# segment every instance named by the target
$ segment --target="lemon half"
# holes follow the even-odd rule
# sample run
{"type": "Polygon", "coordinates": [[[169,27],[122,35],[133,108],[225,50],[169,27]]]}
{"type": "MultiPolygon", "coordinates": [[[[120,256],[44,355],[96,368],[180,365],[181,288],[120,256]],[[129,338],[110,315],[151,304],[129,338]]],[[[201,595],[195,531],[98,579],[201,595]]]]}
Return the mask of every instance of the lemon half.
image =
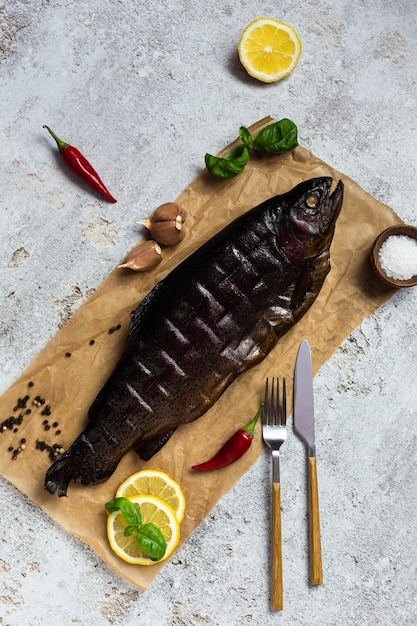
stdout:
{"type": "MultiPolygon", "coordinates": [[[[161,531],[166,541],[167,545],[165,555],[158,562],[165,560],[173,553],[178,544],[180,537],[180,526],[174,510],[164,502],[158,498],[148,495],[138,495],[127,498],[132,502],[138,506],[142,517],[142,524],[153,522],[161,531]]],[[[154,565],[156,562],[143,553],[136,541],[135,535],[125,536],[124,531],[128,524],[123,514],[119,511],[115,511],[108,516],[107,521],[107,533],[109,542],[112,549],[120,558],[129,563],[137,565],[154,565]]]]}
{"type": "Polygon", "coordinates": [[[290,26],[272,18],[258,18],[249,24],[242,33],[238,46],[238,53],[240,61],[248,74],[257,79],[266,83],[277,82],[290,74],[295,68],[299,60],[302,50],[302,44],[296,31],[290,26]]]}

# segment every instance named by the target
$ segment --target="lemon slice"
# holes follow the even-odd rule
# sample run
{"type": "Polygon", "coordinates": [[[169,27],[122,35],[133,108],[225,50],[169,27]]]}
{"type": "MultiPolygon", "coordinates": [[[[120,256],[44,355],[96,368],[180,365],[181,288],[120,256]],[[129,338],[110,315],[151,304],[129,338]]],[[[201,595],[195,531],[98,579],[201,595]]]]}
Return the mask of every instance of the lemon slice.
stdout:
{"type": "Polygon", "coordinates": [[[152,495],[160,499],[170,506],[175,511],[177,518],[180,524],[184,517],[186,502],[183,492],[179,484],[167,474],[161,471],[155,470],[142,470],[127,478],[119,487],[116,493],[116,497],[127,497],[139,494],[152,495]]]}
{"type": "Polygon", "coordinates": [[[238,46],[238,53],[240,61],[248,74],[257,79],[266,83],[277,82],[291,73],[298,63],[302,49],[301,41],[296,31],[290,26],[271,18],[258,18],[252,22],[243,30],[238,46]]]}
{"type": "MultiPolygon", "coordinates": [[[[143,524],[153,522],[159,529],[165,538],[167,545],[165,555],[158,562],[165,560],[173,553],[178,544],[180,537],[180,526],[175,513],[173,509],[160,499],[149,495],[138,495],[127,498],[139,507],[143,524]]],[[[129,525],[122,513],[119,511],[115,511],[107,517],[107,533],[109,542],[112,549],[118,556],[128,563],[140,565],[151,565],[157,563],[143,553],[136,541],[135,535],[125,536],[124,533],[125,528],[129,525]]]]}

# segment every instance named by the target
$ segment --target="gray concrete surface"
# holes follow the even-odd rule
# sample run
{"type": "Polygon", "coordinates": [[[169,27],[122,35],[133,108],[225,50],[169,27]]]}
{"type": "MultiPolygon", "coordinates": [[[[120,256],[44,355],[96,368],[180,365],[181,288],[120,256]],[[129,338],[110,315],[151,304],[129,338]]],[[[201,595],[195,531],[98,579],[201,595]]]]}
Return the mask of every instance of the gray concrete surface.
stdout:
{"type": "MultiPolygon", "coordinates": [[[[204,152],[216,152],[235,137],[240,124],[248,125],[267,115],[292,118],[299,127],[301,143],[395,210],[404,221],[416,225],[417,155],[416,101],[417,71],[417,14],[411,0],[309,0],[292,2],[155,0],[7,0],[0,5],[0,276],[2,307],[0,323],[0,393],[7,388],[69,317],[115,266],[139,236],[133,221],[168,198],[175,198],[203,166],[204,152]],[[253,82],[241,69],[235,52],[241,30],[258,16],[272,16],[295,26],[305,47],[296,71],[282,83],[268,86],[253,82]],[[44,123],[87,152],[120,202],[114,206],[104,202],[56,164],[44,123]]],[[[355,330],[316,376],[319,474],[325,583],[321,588],[308,587],[305,505],[305,468],[299,465],[300,442],[292,436],[285,448],[282,465],[285,601],[284,613],[269,612],[268,538],[266,512],[270,473],[269,458],[266,454],[223,499],[145,593],[133,587],[112,572],[87,546],[61,529],[2,477],[0,481],[0,625],[5,626],[68,624],[178,626],[263,624],[343,626],[417,625],[417,494],[415,364],[417,289],[399,292],[355,330]]]]}

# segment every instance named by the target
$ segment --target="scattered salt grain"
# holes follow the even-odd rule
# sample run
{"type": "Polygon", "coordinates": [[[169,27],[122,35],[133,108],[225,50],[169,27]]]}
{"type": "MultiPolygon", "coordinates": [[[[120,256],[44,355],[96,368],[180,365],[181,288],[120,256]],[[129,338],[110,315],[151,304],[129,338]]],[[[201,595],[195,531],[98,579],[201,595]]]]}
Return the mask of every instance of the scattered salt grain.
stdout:
{"type": "Polygon", "coordinates": [[[405,235],[394,235],[388,237],[381,245],[378,256],[381,267],[387,276],[397,280],[408,280],[417,274],[417,241],[405,235]]]}

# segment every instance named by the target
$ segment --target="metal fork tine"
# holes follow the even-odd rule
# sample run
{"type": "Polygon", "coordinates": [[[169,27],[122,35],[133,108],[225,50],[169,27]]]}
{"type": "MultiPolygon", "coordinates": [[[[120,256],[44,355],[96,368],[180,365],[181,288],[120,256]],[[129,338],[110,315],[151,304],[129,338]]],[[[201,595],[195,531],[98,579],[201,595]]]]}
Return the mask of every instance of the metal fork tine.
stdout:
{"type": "Polygon", "coordinates": [[[269,388],[268,390],[269,384],[269,380],[270,379],[266,378],[265,387],[264,398],[263,409],[262,418],[264,426],[269,424],[269,388]]]}
{"type": "Polygon", "coordinates": [[[286,381],[284,377],[283,379],[282,404],[281,403],[282,408],[282,415],[281,422],[283,426],[286,426],[287,413],[286,398],[286,381]]]}
{"type": "Polygon", "coordinates": [[[276,381],[276,395],[275,412],[273,425],[277,426],[281,424],[280,411],[280,404],[279,383],[279,379],[275,379],[276,381]]]}

